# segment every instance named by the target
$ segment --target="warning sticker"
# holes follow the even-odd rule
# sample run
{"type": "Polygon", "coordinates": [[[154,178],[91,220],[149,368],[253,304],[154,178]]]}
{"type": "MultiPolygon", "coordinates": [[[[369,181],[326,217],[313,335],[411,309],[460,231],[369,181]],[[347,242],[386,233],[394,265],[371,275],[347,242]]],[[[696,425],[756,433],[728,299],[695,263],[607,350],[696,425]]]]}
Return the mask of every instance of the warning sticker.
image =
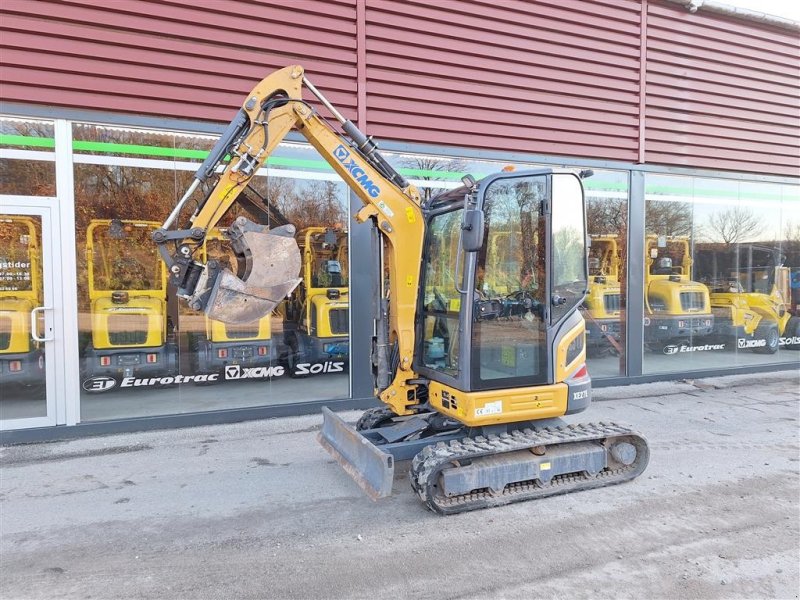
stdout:
{"type": "Polygon", "coordinates": [[[376,203],[378,208],[387,216],[389,217],[393,217],[394,213],[388,205],[383,201],[380,201],[376,203]]]}

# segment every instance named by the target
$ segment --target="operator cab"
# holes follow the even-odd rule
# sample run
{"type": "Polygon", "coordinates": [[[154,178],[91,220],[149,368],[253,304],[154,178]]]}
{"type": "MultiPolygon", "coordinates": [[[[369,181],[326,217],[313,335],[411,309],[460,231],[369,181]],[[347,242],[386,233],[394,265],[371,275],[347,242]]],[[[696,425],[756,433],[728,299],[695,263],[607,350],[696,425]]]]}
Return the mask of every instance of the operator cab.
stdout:
{"type": "MultiPolygon", "coordinates": [[[[553,350],[564,333],[582,320],[575,308],[581,304],[587,291],[587,243],[582,187],[578,174],[544,169],[534,171],[499,173],[470,186],[463,186],[433,198],[424,206],[427,223],[422,269],[415,370],[423,376],[464,391],[491,390],[553,383],[556,379],[553,350]]],[[[570,349],[565,364],[583,351],[583,335],[570,349]]]]}

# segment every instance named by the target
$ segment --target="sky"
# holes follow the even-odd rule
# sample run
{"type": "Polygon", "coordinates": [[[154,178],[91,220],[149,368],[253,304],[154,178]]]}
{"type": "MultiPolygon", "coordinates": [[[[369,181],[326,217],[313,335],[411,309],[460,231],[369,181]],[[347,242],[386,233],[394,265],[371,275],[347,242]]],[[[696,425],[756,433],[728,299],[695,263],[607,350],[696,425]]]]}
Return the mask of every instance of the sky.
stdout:
{"type": "Polygon", "coordinates": [[[800,3],[796,0],[720,0],[720,2],[755,11],[787,18],[800,22],[800,3]]]}

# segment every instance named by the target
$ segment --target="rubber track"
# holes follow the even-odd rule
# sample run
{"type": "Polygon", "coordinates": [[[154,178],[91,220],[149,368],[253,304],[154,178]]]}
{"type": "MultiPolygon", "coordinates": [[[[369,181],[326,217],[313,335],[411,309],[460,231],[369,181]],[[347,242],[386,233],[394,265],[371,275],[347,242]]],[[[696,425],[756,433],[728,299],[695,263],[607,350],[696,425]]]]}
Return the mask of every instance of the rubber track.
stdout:
{"type": "Polygon", "coordinates": [[[626,427],[615,423],[589,423],[555,428],[525,429],[495,436],[468,438],[440,443],[426,447],[414,457],[409,475],[412,486],[420,498],[432,511],[447,515],[537,498],[612,485],[631,480],[643,472],[649,459],[649,449],[646,441],[641,435],[626,427]],[[608,467],[596,475],[582,474],[555,475],[548,484],[535,480],[510,484],[500,493],[493,493],[486,489],[476,490],[459,496],[445,496],[438,493],[437,485],[441,471],[458,463],[486,456],[527,449],[539,446],[549,447],[587,441],[626,441],[632,443],[637,451],[636,461],[627,467],[616,462],[608,455],[608,467]]]}

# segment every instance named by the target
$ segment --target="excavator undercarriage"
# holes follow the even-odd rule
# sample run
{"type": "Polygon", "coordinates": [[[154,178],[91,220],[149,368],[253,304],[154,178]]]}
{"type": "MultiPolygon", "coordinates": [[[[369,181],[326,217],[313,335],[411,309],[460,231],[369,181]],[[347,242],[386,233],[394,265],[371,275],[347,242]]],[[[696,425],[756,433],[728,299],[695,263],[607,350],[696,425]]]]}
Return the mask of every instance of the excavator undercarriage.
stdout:
{"type": "Polygon", "coordinates": [[[597,423],[570,425],[559,419],[480,428],[467,428],[456,422],[444,419],[435,411],[409,417],[397,417],[385,408],[370,409],[364,413],[354,429],[329,409],[324,408],[324,425],[317,439],[373,500],[391,495],[396,461],[410,461],[409,479],[416,494],[432,511],[446,515],[626,482],[638,476],[647,467],[649,452],[646,440],[637,432],[617,423],[597,423]]]}

